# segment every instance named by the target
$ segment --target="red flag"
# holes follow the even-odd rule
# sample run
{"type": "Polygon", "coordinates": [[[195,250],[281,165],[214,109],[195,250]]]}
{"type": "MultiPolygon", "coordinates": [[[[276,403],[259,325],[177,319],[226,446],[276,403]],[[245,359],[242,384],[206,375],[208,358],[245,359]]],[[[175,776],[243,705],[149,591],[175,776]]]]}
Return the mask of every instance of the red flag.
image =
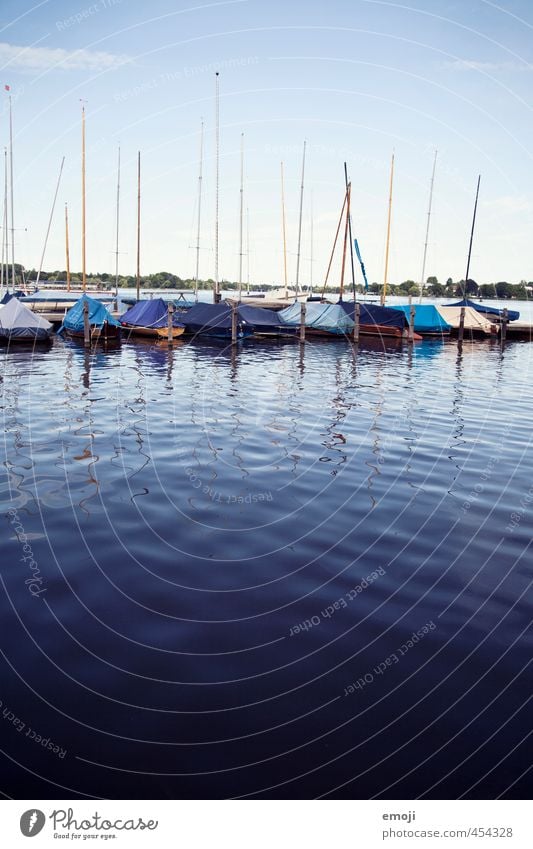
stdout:
{"type": "Polygon", "coordinates": [[[6,91],[10,91],[10,87],[9,85],[5,85],[4,87],[6,91]]]}

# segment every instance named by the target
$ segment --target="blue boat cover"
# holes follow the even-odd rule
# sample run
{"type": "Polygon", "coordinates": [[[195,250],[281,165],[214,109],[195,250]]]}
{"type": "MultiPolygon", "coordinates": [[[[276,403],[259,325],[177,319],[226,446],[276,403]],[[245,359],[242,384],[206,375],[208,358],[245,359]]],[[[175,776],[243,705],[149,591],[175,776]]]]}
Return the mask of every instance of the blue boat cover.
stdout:
{"type": "Polygon", "coordinates": [[[181,322],[185,328],[193,332],[198,332],[205,328],[206,330],[215,329],[227,329],[231,330],[232,312],[230,305],[220,303],[216,304],[199,303],[192,306],[190,310],[181,317],[181,322]]]}
{"type": "MultiPolygon", "coordinates": [[[[448,333],[451,329],[451,327],[440,314],[434,305],[418,305],[413,305],[415,309],[415,316],[414,331],[420,333],[448,333]]],[[[403,311],[408,323],[410,314],[410,305],[402,305],[392,306],[393,310],[403,311]]]]}
{"type": "MultiPolygon", "coordinates": [[[[353,331],[354,322],[340,304],[328,304],[313,302],[306,302],[306,311],[305,326],[335,334],[347,334],[353,331]]],[[[300,326],[301,318],[301,304],[297,302],[279,312],[279,317],[287,325],[294,327],[300,326]]]]}
{"type": "MultiPolygon", "coordinates": [[[[155,299],[143,300],[138,302],[124,313],[120,319],[121,324],[150,328],[160,329],[168,327],[168,307],[166,302],[160,298],[155,299]]],[[[182,327],[181,316],[178,312],[174,312],[173,317],[173,327],[182,327]]]]}
{"type": "Polygon", "coordinates": [[[90,325],[100,328],[106,323],[119,327],[121,326],[119,321],[113,317],[103,304],[99,301],[95,300],[84,294],[77,301],[68,311],[65,316],[62,325],[58,331],[59,334],[66,329],[73,331],[83,331],[84,327],[84,303],[87,302],[89,306],[89,319],[90,325]]]}
{"type": "MultiPolygon", "coordinates": [[[[502,309],[488,306],[466,299],[464,299],[452,304],[448,304],[444,306],[463,307],[461,306],[470,307],[479,313],[483,313],[489,315],[495,315],[502,316],[502,309]]],[[[520,319],[520,314],[518,311],[508,310],[508,315],[509,321],[514,321],[520,319]]]]}
{"type": "Polygon", "coordinates": [[[254,307],[246,305],[239,305],[238,310],[239,317],[247,324],[253,326],[254,330],[261,331],[265,333],[283,333],[294,332],[292,328],[287,327],[280,317],[278,312],[262,307],[254,307]]]}
{"type": "MultiPolygon", "coordinates": [[[[394,327],[402,331],[409,324],[404,314],[396,310],[387,307],[371,304],[360,303],[360,326],[381,326],[394,327]]],[[[349,316],[354,320],[354,309],[355,305],[353,301],[340,301],[339,303],[349,316]]]]}
{"type": "Polygon", "coordinates": [[[0,304],[4,305],[8,303],[13,297],[20,298],[24,298],[25,294],[23,291],[16,291],[10,294],[9,291],[6,291],[0,303],[0,304]]]}

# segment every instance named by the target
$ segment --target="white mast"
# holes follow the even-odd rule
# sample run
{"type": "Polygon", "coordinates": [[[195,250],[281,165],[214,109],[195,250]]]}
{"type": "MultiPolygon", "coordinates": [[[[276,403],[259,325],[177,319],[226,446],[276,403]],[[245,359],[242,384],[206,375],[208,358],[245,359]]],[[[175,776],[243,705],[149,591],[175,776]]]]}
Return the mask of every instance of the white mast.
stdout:
{"type": "MultiPolygon", "coordinates": [[[[10,93],[9,96],[9,136],[10,158],[10,199],[11,221],[11,254],[12,276],[12,286],[14,291],[16,286],[15,263],[15,259],[14,234],[15,230],[14,219],[14,190],[13,167],[13,138],[12,115],[12,98],[10,93]]],[[[9,92],[10,90],[9,86],[5,87],[9,92]]]]}
{"type": "Polygon", "coordinates": [[[55,208],[58,193],[65,159],[64,155],[61,164],[52,205],[47,229],[38,273],[36,281],[36,286],[38,287],[48,240],[55,208]]]}
{"type": "Polygon", "coordinates": [[[305,166],[306,148],[306,141],[304,140],[303,150],[302,169],[300,195],[299,219],[298,238],[297,255],[296,274],[295,285],[296,297],[299,293],[299,274],[300,262],[301,242],[302,220],[304,185],[305,166]]]}
{"type": "Polygon", "coordinates": [[[2,246],[1,256],[2,254],[1,276],[0,289],[3,293],[4,283],[4,279],[6,282],[6,286],[8,287],[9,276],[7,272],[8,252],[8,202],[7,198],[8,186],[7,155],[7,148],[4,151],[4,190],[3,213],[2,246]]]}
{"type": "Polygon", "coordinates": [[[425,283],[425,273],[427,252],[429,233],[431,212],[435,173],[437,156],[438,151],[436,149],[435,152],[431,180],[430,185],[429,206],[428,207],[426,233],[423,256],[420,291],[420,302],[421,304],[425,283]]]}
{"type": "Polygon", "coordinates": [[[216,193],[215,216],[215,277],[214,302],[218,303],[220,299],[219,272],[219,189],[220,167],[220,133],[219,110],[219,73],[217,70],[216,75],[215,127],[216,151],[216,193]]]}
{"type": "Polygon", "coordinates": [[[246,217],[247,247],[246,253],[247,257],[247,292],[249,295],[250,287],[250,256],[249,223],[249,210],[247,206],[246,213],[246,217]]]}
{"type": "Polygon", "coordinates": [[[201,211],[202,193],[203,169],[203,151],[204,129],[204,122],[202,118],[201,122],[200,141],[199,166],[198,189],[198,204],[197,227],[196,250],[195,288],[194,286],[195,299],[197,302],[198,298],[199,262],[200,254],[201,211]]]}
{"type": "Polygon", "coordinates": [[[312,293],[313,283],[313,265],[314,259],[313,255],[314,247],[314,238],[313,203],[313,197],[311,193],[311,199],[310,234],[310,274],[309,291],[309,295],[313,294],[312,293]]]}
{"type": "Polygon", "coordinates": [[[243,198],[244,176],[244,133],[241,133],[241,153],[240,176],[240,231],[239,254],[239,301],[242,294],[242,281],[243,259],[243,198]]]}
{"type": "Polygon", "coordinates": [[[116,238],[115,261],[115,295],[118,299],[118,281],[119,277],[118,273],[119,265],[119,232],[120,198],[120,182],[121,160],[121,150],[119,144],[118,149],[117,178],[116,212],[116,238]]]}
{"type": "Polygon", "coordinates": [[[285,299],[288,299],[287,267],[286,233],[285,201],[284,194],[284,171],[283,162],[281,162],[281,190],[282,212],[282,224],[283,246],[283,257],[284,279],[285,299]]]}

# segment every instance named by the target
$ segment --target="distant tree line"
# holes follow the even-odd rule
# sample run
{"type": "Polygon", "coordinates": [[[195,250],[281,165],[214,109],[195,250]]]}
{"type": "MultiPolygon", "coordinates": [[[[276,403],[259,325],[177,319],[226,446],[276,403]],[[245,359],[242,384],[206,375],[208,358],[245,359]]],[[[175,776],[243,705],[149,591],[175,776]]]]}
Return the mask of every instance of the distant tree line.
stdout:
{"type": "MultiPolygon", "coordinates": [[[[445,284],[439,283],[437,277],[431,275],[426,281],[424,288],[424,295],[437,298],[444,297],[476,297],[500,299],[512,299],[525,300],[533,295],[533,282],[521,281],[517,284],[513,284],[503,281],[492,284],[486,284],[478,285],[473,279],[454,281],[449,277],[445,284]]],[[[421,292],[420,284],[412,280],[407,280],[400,284],[388,284],[388,294],[420,296],[421,292]]],[[[372,293],[379,294],[382,290],[382,285],[373,282],[369,288],[372,293]]]]}
{"type": "MultiPolygon", "coordinates": [[[[441,284],[435,276],[429,276],[424,286],[424,295],[432,297],[474,297],[525,300],[533,296],[533,283],[522,280],[517,285],[502,281],[491,284],[478,285],[473,279],[454,281],[450,278],[441,284]]],[[[144,289],[194,289],[195,281],[191,278],[182,278],[169,272],[158,273],[140,276],[140,286],[144,289]]],[[[407,280],[399,284],[388,284],[387,294],[420,297],[420,284],[412,280],[407,280]]],[[[111,289],[115,288],[115,274],[97,272],[86,274],[87,283],[92,287],[102,287],[111,289]]],[[[16,286],[23,285],[24,281],[35,282],[38,273],[36,269],[26,270],[19,264],[15,264],[16,286]]],[[[39,280],[51,284],[66,281],[66,270],[55,270],[50,272],[41,272],[39,280]]],[[[120,275],[118,279],[119,288],[135,288],[137,281],[134,275],[120,275]]],[[[253,284],[253,292],[266,292],[274,285],[277,289],[282,287],[278,281],[271,284],[253,284]]],[[[197,281],[198,290],[212,290],[215,284],[212,278],[197,281]]],[[[324,289],[318,284],[313,291],[329,294],[339,293],[339,286],[328,286],[324,289]]],[[[239,283],[224,279],[220,283],[220,289],[237,290],[239,283]]],[[[70,278],[72,286],[79,286],[82,282],[82,272],[71,272],[70,278]]],[[[369,285],[369,292],[378,295],[382,292],[382,285],[374,282],[369,285]]],[[[11,286],[11,266],[7,264],[4,268],[4,283],[8,279],[11,286]]],[[[365,290],[361,284],[356,284],[356,291],[361,295],[365,290]]],[[[346,294],[352,291],[352,286],[350,282],[345,287],[346,294]]]]}

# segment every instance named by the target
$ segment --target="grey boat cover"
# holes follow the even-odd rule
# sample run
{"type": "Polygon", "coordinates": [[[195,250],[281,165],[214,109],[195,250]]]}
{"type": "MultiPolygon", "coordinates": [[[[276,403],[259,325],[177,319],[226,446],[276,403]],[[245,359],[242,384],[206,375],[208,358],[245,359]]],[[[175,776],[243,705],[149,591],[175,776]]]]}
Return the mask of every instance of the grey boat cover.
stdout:
{"type": "Polygon", "coordinates": [[[45,319],[34,313],[16,298],[12,297],[8,303],[0,308],[0,338],[37,339],[45,339],[49,337],[52,331],[52,324],[45,319]]]}

